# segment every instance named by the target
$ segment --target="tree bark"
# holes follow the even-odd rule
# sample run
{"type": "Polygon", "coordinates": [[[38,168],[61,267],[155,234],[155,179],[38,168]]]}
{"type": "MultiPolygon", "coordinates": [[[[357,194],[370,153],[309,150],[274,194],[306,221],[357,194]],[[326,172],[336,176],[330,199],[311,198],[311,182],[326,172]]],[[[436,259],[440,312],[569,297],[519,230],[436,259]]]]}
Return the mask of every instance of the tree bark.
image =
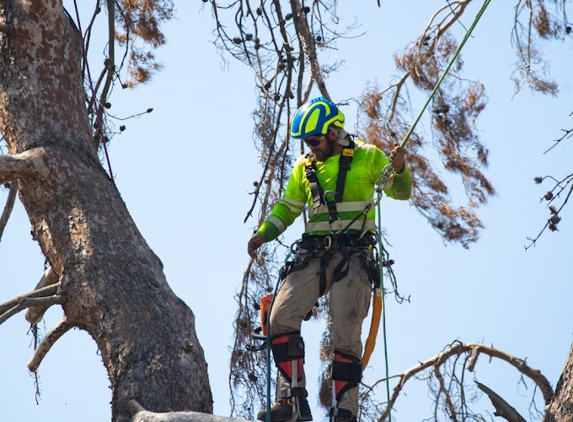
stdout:
{"type": "Polygon", "coordinates": [[[573,420],[573,344],[572,344],[566,363],[556,387],[554,398],[547,407],[546,416],[545,414],[544,422],[568,422],[573,420]]]}
{"type": "Polygon", "coordinates": [[[0,131],[8,144],[10,156],[0,156],[0,182],[18,180],[21,200],[29,216],[32,232],[60,284],[58,294],[67,297],[63,308],[67,322],[88,332],[97,344],[109,376],[112,395],[112,419],[129,415],[128,400],[135,399],[152,412],[192,410],[212,414],[212,398],[203,351],[196,336],[193,312],[172,291],[166,281],[160,260],[149,247],[134,223],[113,181],[101,166],[89,124],[81,67],[82,37],[65,15],[61,0],[0,0],[0,27],[13,27],[13,31],[0,32],[0,131]]]}

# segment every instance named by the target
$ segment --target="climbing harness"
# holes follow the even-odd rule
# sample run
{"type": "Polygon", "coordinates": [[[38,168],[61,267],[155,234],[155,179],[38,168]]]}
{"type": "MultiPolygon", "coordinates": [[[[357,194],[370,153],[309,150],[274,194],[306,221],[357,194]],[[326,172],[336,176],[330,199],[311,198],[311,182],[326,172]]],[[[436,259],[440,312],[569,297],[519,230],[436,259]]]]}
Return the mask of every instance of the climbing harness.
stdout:
{"type": "Polygon", "coordinates": [[[355,143],[351,140],[349,144],[343,148],[339,161],[339,168],[335,191],[330,190],[324,191],[318,180],[316,173],[315,158],[311,152],[305,155],[305,175],[308,180],[313,201],[313,209],[316,211],[321,204],[326,205],[329,213],[329,224],[332,229],[333,222],[338,221],[338,229],[341,230],[341,224],[337,209],[336,204],[342,201],[346,178],[347,173],[349,169],[354,156],[355,143]]]}

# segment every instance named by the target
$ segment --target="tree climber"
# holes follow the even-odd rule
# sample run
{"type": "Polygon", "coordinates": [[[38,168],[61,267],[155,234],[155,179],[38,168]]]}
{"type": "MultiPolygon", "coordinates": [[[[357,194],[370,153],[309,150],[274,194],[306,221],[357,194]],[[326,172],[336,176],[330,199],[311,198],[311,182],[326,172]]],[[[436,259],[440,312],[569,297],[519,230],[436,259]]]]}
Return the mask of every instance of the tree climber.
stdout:
{"type": "Polygon", "coordinates": [[[361,358],[362,354],[361,330],[363,321],[367,315],[373,283],[379,282],[379,264],[373,255],[377,240],[375,221],[375,210],[372,206],[373,192],[384,168],[390,163],[394,170],[389,184],[383,188],[387,195],[397,200],[407,200],[411,193],[412,177],[406,166],[404,149],[396,144],[388,158],[376,147],[358,140],[344,130],[344,115],[335,104],[322,96],[305,104],[297,110],[292,120],[291,138],[304,140],[311,152],[300,157],[294,165],[285,193],[248,243],[248,253],[252,258],[263,243],[276,239],[302,212],[307,203],[309,207],[309,219],[301,239],[295,243],[296,258],[285,266],[284,277],[274,300],[270,315],[271,345],[274,361],[278,368],[277,400],[270,409],[270,419],[265,408],[256,415],[259,420],[276,422],[312,420],[303,371],[304,345],[301,335],[301,324],[320,296],[329,293],[331,339],[334,353],[332,365],[333,401],[329,420],[336,422],[355,422],[358,411],[358,386],[362,376],[361,358]]]}

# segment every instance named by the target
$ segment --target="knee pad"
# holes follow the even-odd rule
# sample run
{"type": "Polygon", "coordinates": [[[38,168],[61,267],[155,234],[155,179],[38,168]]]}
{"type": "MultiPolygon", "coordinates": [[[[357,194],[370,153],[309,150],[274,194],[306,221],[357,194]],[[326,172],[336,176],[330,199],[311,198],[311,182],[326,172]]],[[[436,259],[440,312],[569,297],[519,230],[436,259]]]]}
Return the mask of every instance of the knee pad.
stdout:
{"type": "Polygon", "coordinates": [[[274,337],[271,342],[271,347],[273,354],[274,361],[282,375],[286,377],[288,381],[292,383],[293,375],[293,362],[296,367],[296,372],[297,382],[301,381],[303,377],[304,349],[304,343],[302,337],[298,334],[288,334],[274,337]]]}
{"type": "Polygon", "coordinates": [[[350,389],[354,387],[357,387],[362,377],[362,367],[360,359],[350,355],[348,355],[338,351],[334,351],[334,358],[332,366],[332,378],[335,395],[337,402],[339,402],[343,394],[350,389]]]}

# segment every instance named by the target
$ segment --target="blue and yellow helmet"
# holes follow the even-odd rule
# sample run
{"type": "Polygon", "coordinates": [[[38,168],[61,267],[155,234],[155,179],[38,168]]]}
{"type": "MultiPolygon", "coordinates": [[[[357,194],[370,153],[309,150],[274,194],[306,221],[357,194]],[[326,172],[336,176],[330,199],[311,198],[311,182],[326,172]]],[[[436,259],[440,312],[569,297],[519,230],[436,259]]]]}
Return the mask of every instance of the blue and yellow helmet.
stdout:
{"type": "Polygon", "coordinates": [[[315,135],[323,135],[327,133],[330,124],[340,128],[344,126],[345,117],[338,107],[329,100],[324,97],[319,97],[306,103],[297,110],[293,118],[291,126],[291,137],[295,139],[300,139],[315,135]]]}

